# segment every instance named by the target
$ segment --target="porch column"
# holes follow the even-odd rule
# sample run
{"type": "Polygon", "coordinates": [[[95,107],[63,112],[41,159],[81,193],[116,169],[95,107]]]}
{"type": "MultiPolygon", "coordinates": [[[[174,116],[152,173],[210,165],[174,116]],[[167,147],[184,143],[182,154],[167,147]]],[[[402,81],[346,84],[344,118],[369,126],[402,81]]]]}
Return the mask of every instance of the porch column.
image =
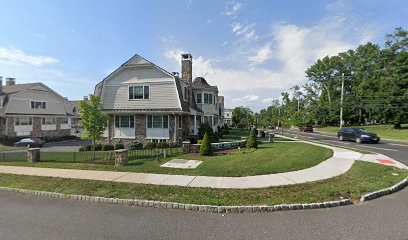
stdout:
{"type": "Polygon", "coordinates": [[[197,115],[194,115],[194,134],[197,135],[198,131],[197,130],[197,126],[196,119],[197,115]]]}

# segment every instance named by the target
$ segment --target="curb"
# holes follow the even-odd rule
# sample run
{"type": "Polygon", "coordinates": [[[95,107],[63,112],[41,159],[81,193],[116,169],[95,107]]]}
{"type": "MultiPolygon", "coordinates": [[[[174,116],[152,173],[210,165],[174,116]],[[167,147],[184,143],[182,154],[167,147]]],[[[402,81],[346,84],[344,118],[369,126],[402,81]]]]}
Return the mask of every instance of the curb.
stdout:
{"type": "Polygon", "coordinates": [[[269,205],[255,206],[223,206],[209,205],[187,204],[171,202],[166,202],[146,200],[128,199],[110,198],[81,195],[70,195],[54,192],[38,191],[4,187],[0,187],[0,191],[14,192],[46,197],[77,200],[93,203],[101,203],[118,204],[132,206],[153,207],[157,208],[176,209],[214,213],[248,213],[267,212],[284,211],[310,209],[329,208],[353,204],[350,199],[345,199],[337,201],[303,204],[283,204],[268,206],[269,205]]]}
{"type": "Polygon", "coordinates": [[[398,183],[388,188],[387,188],[374,192],[363,195],[360,199],[360,201],[367,201],[372,200],[378,198],[382,196],[391,194],[401,190],[407,186],[408,186],[408,178],[405,178],[405,179],[398,183]]]}

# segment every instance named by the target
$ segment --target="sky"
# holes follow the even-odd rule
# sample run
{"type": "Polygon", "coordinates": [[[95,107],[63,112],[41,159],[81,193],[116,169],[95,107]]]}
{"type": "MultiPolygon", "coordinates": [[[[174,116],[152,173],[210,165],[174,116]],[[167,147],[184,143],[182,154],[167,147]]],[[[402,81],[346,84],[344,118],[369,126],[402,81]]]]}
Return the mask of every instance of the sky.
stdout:
{"type": "Polygon", "coordinates": [[[383,44],[385,35],[393,32],[396,27],[408,28],[408,3],[403,0],[337,0],[333,1],[269,0],[240,0],[236,1],[200,0],[88,1],[78,0],[63,1],[47,0],[22,0],[16,1],[0,0],[0,74],[3,78],[16,77],[16,83],[42,82],[71,100],[81,99],[94,91],[94,86],[132,56],[138,54],[170,72],[180,72],[180,53],[191,53],[193,57],[193,77],[203,76],[212,85],[217,85],[221,96],[225,95],[225,107],[247,106],[256,111],[266,107],[283,92],[294,86],[306,83],[305,70],[312,65],[317,59],[343,52],[369,42],[383,44]]]}

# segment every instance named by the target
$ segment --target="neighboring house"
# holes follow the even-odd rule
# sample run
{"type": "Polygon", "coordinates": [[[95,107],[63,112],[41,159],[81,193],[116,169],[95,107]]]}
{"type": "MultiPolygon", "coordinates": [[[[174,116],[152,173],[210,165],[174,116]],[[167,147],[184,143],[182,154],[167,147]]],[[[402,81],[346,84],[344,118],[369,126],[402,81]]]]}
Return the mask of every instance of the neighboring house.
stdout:
{"type": "Polygon", "coordinates": [[[203,111],[203,121],[208,123],[212,126],[214,131],[216,131],[218,126],[222,126],[223,122],[224,100],[224,96],[218,96],[218,90],[217,86],[212,86],[208,84],[206,80],[202,77],[198,77],[194,79],[192,86],[193,86],[193,91],[196,102],[197,107],[203,111]]]}
{"type": "MultiPolygon", "coordinates": [[[[81,100],[72,100],[74,101],[70,101],[73,115],[71,119],[71,131],[72,135],[78,135],[78,136],[82,133],[83,129],[83,128],[80,122],[81,121],[80,108],[80,104],[81,100]]],[[[83,100],[86,101],[88,101],[88,97],[86,95],[83,100]]]]}
{"type": "Polygon", "coordinates": [[[1,135],[9,137],[31,136],[32,137],[45,137],[50,138],[64,136],[69,136],[71,133],[71,125],[72,109],[69,101],[42,83],[15,84],[15,78],[6,78],[6,84],[4,87],[0,76],[0,131],[1,135]]]}
{"type": "Polygon", "coordinates": [[[197,133],[198,126],[200,125],[203,113],[196,105],[192,90],[192,56],[189,54],[182,54],[181,66],[182,75],[180,78],[178,73],[171,73],[150,62],[138,55],[135,55],[95,86],[95,95],[100,96],[105,111],[109,116],[107,126],[102,142],[116,143],[117,142],[128,143],[134,140],[145,143],[149,141],[154,142],[171,141],[180,142],[197,133]]]}
{"type": "Polygon", "coordinates": [[[228,125],[231,125],[232,123],[232,117],[233,109],[225,109],[224,112],[224,123],[228,125]]]}

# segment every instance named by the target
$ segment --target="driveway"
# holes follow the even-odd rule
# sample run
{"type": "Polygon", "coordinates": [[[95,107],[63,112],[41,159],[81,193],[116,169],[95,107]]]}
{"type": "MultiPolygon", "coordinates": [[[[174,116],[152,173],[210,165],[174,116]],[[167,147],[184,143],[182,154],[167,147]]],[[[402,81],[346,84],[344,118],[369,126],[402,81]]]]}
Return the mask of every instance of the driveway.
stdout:
{"type": "Polygon", "coordinates": [[[88,145],[92,143],[90,140],[67,140],[69,141],[54,142],[46,143],[44,147],[40,149],[42,150],[40,151],[47,152],[76,152],[80,150],[78,149],[82,146],[88,145]]]}

